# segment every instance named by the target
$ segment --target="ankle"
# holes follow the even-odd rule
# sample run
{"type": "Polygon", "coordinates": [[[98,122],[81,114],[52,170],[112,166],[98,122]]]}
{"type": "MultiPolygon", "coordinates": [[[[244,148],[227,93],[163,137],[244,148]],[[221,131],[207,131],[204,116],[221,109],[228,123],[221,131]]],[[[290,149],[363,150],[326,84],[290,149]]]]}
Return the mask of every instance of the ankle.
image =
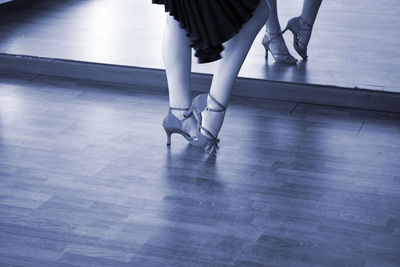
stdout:
{"type": "Polygon", "coordinates": [[[171,110],[171,112],[176,118],[180,119],[184,118],[184,113],[187,111],[183,110],[171,110]]]}
{"type": "Polygon", "coordinates": [[[265,33],[266,33],[267,36],[273,37],[277,36],[282,35],[281,32],[282,32],[281,28],[277,28],[279,29],[267,29],[265,33]]]}
{"type": "Polygon", "coordinates": [[[273,35],[280,34],[282,30],[281,31],[280,25],[279,27],[267,28],[266,27],[266,31],[265,31],[267,35],[273,35]]]}
{"type": "Polygon", "coordinates": [[[300,16],[299,23],[300,23],[300,27],[303,29],[307,30],[311,30],[313,28],[313,24],[308,22],[309,21],[305,20],[303,16],[300,16]]]}
{"type": "MultiPolygon", "coordinates": [[[[223,123],[225,115],[225,112],[213,112],[205,110],[201,113],[202,119],[202,121],[201,126],[208,130],[214,137],[217,137],[219,133],[223,123]]],[[[207,136],[209,135],[206,131],[202,130],[201,131],[202,134],[207,136]]]]}
{"type": "Polygon", "coordinates": [[[278,39],[283,39],[282,34],[279,32],[270,33],[266,32],[265,36],[266,40],[264,41],[269,42],[271,42],[278,39]]]}
{"type": "Polygon", "coordinates": [[[226,109],[226,104],[222,103],[220,100],[215,98],[213,99],[210,94],[208,94],[207,99],[207,108],[210,109],[218,111],[222,111],[226,109]]]}
{"type": "Polygon", "coordinates": [[[207,99],[207,106],[201,113],[202,120],[201,125],[204,128],[208,131],[202,130],[201,129],[201,133],[210,137],[213,137],[208,133],[211,133],[216,138],[221,128],[224,119],[226,107],[219,99],[217,99],[210,94],[208,94],[207,99]]]}

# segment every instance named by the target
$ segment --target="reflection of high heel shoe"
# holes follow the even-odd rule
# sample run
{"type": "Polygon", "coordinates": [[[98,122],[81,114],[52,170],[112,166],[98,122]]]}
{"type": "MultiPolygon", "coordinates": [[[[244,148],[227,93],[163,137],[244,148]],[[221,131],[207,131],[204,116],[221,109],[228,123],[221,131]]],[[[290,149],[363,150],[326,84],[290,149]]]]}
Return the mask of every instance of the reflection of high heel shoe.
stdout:
{"type": "Polygon", "coordinates": [[[219,140],[217,137],[212,134],[209,130],[202,126],[202,112],[225,112],[226,107],[219,102],[209,94],[202,94],[193,99],[192,105],[188,112],[193,112],[198,120],[198,130],[197,135],[199,144],[203,149],[206,152],[211,155],[215,155],[219,140]],[[216,109],[207,107],[207,96],[219,107],[216,109]]]}
{"type": "Polygon", "coordinates": [[[275,62],[279,63],[288,64],[292,65],[297,63],[297,59],[292,56],[289,52],[287,48],[284,40],[281,33],[266,33],[263,38],[262,43],[265,48],[266,52],[266,58],[268,58],[268,51],[271,51],[270,52],[274,58],[275,62]],[[282,49],[282,51],[277,51],[277,47],[278,45],[278,49],[282,49]]]}
{"type": "Polygon", "coordinates": [[[171,135],[175,133],[182,135],[190,144],[197,146],[199,146],[198,140],[196,136],[192,136],[188,133],[183,130],[182,127],[185,122],[192,116],[192,113],[187,113],[188,109],[182,108],[176,108],[170,107],[168,114],[164,117],[162,125],[167,135],[167,145],[171,145],[171,135]],[[183,119],[178,119],[173,113],[172,115],[172,110],[175,110],[186,111],[183,119]]]}
{"type": "Polygon", "coordinates": [[[307,46],[311,37],[312,29],[313,26],[308,23],[300,16],[290,19],[286,27],[282,32],[282,35],[286,30],[290,30],[293,34],[294,38],[293,45],[298,54],[304,59],[306,60],[308,56],[307,55],[307,46]]]}

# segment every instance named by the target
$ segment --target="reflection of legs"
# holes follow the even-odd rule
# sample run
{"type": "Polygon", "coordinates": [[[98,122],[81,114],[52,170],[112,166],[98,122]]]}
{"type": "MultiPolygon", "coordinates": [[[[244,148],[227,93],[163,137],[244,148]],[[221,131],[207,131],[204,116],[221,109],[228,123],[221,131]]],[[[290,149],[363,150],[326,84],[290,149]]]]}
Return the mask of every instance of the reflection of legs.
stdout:
{"type": "Polygon", "coordinates": [[[313,26],[320,6],[323,0],[304,0],[302,12],[301,16],[296,17],[289,20],[287,25],[287,29],[293,32],[294,38],[294,47],[295,49],[303,59],[307,59],[307,47],[310,40],[313,26]]]}
{"type": "MultiPolygon", "coordinates": [[[[311,25],[313,25],[316,19],[322,0],[304,0],[301,15],[306,22],[311,25]]],[[[277,1],[275,0],[267,0],[268,3],[270,7],[270,12],[266,25],[266,29],[268,33],[276,33],[281,32],[281,28],[279,23],[277,7],[277,1]]]]}
{"type": "Polygon", "coordinates": [[[304,0],[301,17],[308,23],[308,24],[313,25],[316,19],[322,0],[304,0]]]}
{"type": "MultiPolygon", "coordinates": [[[[182,29],[177,21],[171,16],[167,15],[167,20],[164,37],[163,48],[163,60],[166,71],[168,84],[170,107],[179,108],[189,108],[191,101],[190,79],[191,67],[191,49],[189,46],[189,40],[184,29],[182,29]]],[[[194,126],[196,123],[193,117],[182,124],[183,130],[191,135],[195,135],[195,128],[194,126]]],[[[184,111],[172,110],[172,112],[177,118],[182,119],[184,111]]]]}
{"type": "Polygon", "coordinates": [[[266,25],[266,31],[269,33],[277,33],[281,32],[281,28],[279,22],[277,11],[277,1],[275,0],[267,0],[268,3],[270,7],[270,11],[266,25]]]}
{"type": "MultiPolygon", "coordinates": [[[[223,58],[218,61],[216,70],[213,77],[210,93],[216,100],[226,106],[228,103],[232,87],[235,80],[246,56],[257,34],[265,23],[269,12],[267,4],[265,1],[261,1],[254,13],[253,17],[241,28],[240,32],[223,45],[225,45],[225,49],[222,54],[223,58]]],[[[203,118],[202,126],[208,129],[216,137],[222,125],[224,118],[224,112],[208,112],[206,111],[201,113],[203,118]]],[[[207,106],[210,108],[219,109],[221,108],[208,97],[207,106]]]]}
{"type": "Polygon", "coordinates": [[[277,0],[267,0],[270,7],[270,11],[268,19],[266,25],[266,33],[264,37],[262,42],[265,47],[266,51],[266,56],[268,56],[268,49],[272,53],[276,62],[281,63],[291,64],[295,64],[297,61],[289,52],[286,45],[284,40],[281,34],[281,28],[279,22],[277,11],[277,0]]]}

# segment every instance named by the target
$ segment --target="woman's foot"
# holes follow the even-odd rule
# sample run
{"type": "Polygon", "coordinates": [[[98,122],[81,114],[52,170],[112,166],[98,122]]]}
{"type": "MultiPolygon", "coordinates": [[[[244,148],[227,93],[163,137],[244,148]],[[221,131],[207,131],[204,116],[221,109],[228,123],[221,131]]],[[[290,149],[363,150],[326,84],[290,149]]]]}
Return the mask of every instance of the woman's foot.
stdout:
{"type": "Polygon", "coordinates": [[[226,107],[213,97],[209,94],[207,98],[207,105],[205,109],[201,112],[200,129],[197,136],[199,141],[200,146],[204,149],[204,151],[212,155],[216,154],[217,145],[219,141],[217,137],[220,130],[222,126],[224,120],[226,107]]]}
{"type": "Polygon", "coordinates": [[[290,30],[293,34],[294,39],[293,41],[293,45],[296,51],[302,58],[306,60],[308,58],[307,53],[307,47],[310,40],[313,26],[307,22],[300,16],[296,17],[289,20],[287,25],[285,29],[282,33],[283,33],[287,30],[290,30]]]}
{"type": "Polygon", "coordinates": [[[195,137],[197,133],[197,127],[198,129],[197,121],[194,116],[191,116],[185,119],[185,117],[184,115],[186,111],[184,110],[171,110],[172,114],[180,120],[182,121],[182,128],[181,126],[182,131],[188,134],[193,137],[195,137]]]}
{"type": "Polygon", "coordinates": [[[207,129],[209,133],[210,133],[214,136],[217,137],[218,134],[222,126],[224,120],[226,107],[219,103],[215,102],[210,95],[208,95],[207,100],[207,108],[201,112],[201,126],[204,128],[199,131],[203,134],[207,134],[207,133],[204,129],[207,129]]]}
{"type": "Polygon", "coordinates": [[[167,145],[171,145],[171,135],[176,133],[182,135],[191,145],[199,146],[197,137],[198,127],[198,123],[192,113],[187,114],[188,112],[188,108],[184,108],[170,107],[168,114],[164,117],[162,125],[167,135],[167,145]]]}
{"type": "Polygon", "coordinates": [[[197,137],[199,144],[203,149],[206,152],[211,155],[215,155],[217,146],[219,140],[217,136],[221,128],[224,119],[226,107],[217,100],[208,94],[202,94],[193,99],[191,108],[190,108],[189,112],[193,112],[198,120],[198,128],[197,137]]]}
{"type": "Polygon", "coordinates": [[[268,57],[268,51],[270,51],[274,58],[275,62],[280,63],[292,65],[297,63],[297,59],[292,56],[289,51],[286,45],[281,33],[268,33],[268,32],[264,35],[262,43],[264,45],[266,52],[266,57],[268,57]]]}

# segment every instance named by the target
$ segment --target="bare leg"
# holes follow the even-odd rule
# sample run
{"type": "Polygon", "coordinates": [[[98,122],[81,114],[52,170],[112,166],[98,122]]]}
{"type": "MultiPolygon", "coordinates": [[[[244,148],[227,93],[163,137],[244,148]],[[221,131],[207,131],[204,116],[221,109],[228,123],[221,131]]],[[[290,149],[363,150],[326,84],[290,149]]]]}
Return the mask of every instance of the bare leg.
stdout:
{"type": "MultiPolygon", "coordinates": [[[[266,21],[269,13],[267,2],[262,0],[254,13],[253,17],[245,24],[243,26],[239,33],[224,44],[225,48],[222,55],[224,57],[218,61],[216,70],[214,74],[210,90],[210,94],[219,102],[226,106],[228,103],[232,87],[242,65],[253,42],[256,36],[266,21]]],[[[208,112],[203,112],[202,115],[203,119],[202,126],[206,128],[216,137],[222,125],[224,118],[224,113],[208,112]]],[[[208,107],[213,108],[220,108],[208,97],[208,107]]]]}
{"type": "Polygon", "coordinates": [[[268,3],[270,7],[270,11],[266,25],[266,31],[269,33],[279,33],[281,32],[281,28],[279,23],[277,7],[277,1],[275,0],[267,0],[268,3]]]}
{"type": "Polygon", "coordinates": [[[289,21],[288,24],[292,21],[292,28],[294,28],[297,33],[297,46],[295,46],[296,51],[305,59],[307,58],[307,46],[310,40],[313,27],[312,27],[314,23],[321,4],[323,0],[304,0],[303,5],[302,12],[300,17],[296,17],[289,21]],[[297,26],[295,25],[297,20],[297,26]]]}
{"type": "Polygon", "coordinates": [[[276,62],[280,63],[291,64],[295,64],[297,61],[290,53],[281,34],[281,28],[278,17],[277,4],[277,0],[266,0],[270,7],[270,11],[266,25],[266,33],[264,37],[262,42],[266,49],[266,56],[268,56],[268,49],[272,53],[276,62]]]}
{"type": "Polygon", "coordinates": [[[302,13],[301,15],[303,18],[309,25],[313,25],[316,19],[322,0],[304,0],[303,4],[302,13]]]}
{"type": "MultiPolygon", "coordinates": [[[[163,60],[166,71],[168,84],[170,107],[179,108],[186,108],[190,107],[191,101],[191,49],[189,46],[189,40],[184,29],[182,29],[177,21],[171,16],[167,14],[167,21],[164,35],[163,50],[163,60]]],[[[193,136],[196,134],[196,121],[193,117],[188,120],[186,120],[182,126],[183,130],[193,136]]],[[[173,110],[172,112],[177,118],[182,119],[184,111],[173,110]]]]}
{"type": "Polygon", "coordinates": [[[189,46],[189,40],[184,30],[180,27],[178,22],[174,18],[167,14],[167,19],[163,44],[163,59],[166,71],[169,91],[170,107],[186,108],[190,106],[191,99],[190,86],[191,60],[191,49],[189,46]]]}

